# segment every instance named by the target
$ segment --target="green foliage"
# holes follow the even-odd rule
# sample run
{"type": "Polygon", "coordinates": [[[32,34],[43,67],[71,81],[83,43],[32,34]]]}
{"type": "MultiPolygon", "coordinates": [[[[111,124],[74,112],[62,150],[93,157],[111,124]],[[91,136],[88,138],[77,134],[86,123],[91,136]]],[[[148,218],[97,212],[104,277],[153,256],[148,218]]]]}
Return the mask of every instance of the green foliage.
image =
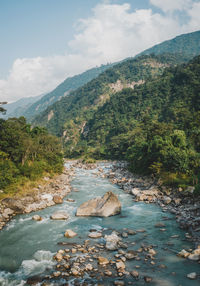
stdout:
{"type": "Polygon", "coordinates": [[[35,180],[41,177],[45,172],[52,173],[59,173],[62,171],[63,163],[61,148],[61,144],[57,138],[47,133],[46,129],[40,127],[36,127],[32,129],[30,125],[26,123],[24,116],[19,118],[11,118],[7,120],[0,119],[0,188],[5,189],[13,184],[26,179],[35,180]]]}
{"type": "Polygon", "coordinates": [[[199,175],[200,159],[199,137],[200,133],[199,127],[200,125],[200,104],[199,100],[200,84],[199,80],[200,72],[200,57],[197,57],[188,64],[165,69],[164,73],[158,77],[147,80],[145,84],[139,86],[134,89],[124,89],[120,92],[113,94],[107,102],[96,110],[92,115],[86,109],[85,120],[86,123],[81,134],[77,124],[81,118],[76,113],[76,119],[70,123],[72,127],[67,130],[70,140],[66,144],[66,152],[68,156],[75,157],[86,156],[98,159],[126,159],[130,162],[130,166],[133,171],[146,174],[152,173],[156,176],[165,177],[164,181],[168,184],[186,186],[184,185],[193,184],[193,177],[199,175]]]}

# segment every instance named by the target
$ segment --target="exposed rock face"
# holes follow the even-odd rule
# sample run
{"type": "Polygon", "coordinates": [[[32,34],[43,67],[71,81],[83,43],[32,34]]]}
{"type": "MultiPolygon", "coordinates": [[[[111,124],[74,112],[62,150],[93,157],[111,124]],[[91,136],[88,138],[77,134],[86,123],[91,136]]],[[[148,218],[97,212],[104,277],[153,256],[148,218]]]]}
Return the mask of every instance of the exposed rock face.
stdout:
{"type": "Polygon", "coordinates": [[[106,217],[118,214],[121,212],[121,204],[118,198],[115,194],[111,192],[107,192],[103,197],[98,197],[90,200],[82,204],[77,210],[76,215],[79,216],[93,216],[106,217]]]}
{"type": "Polygon", "coordinates": [[[59,212],[55,212],[55,213],[51,215],[51,219],[56,220],[67,220],[69,216],[68,215],[66,212],[62,211],[57,211],[59,212]]]}

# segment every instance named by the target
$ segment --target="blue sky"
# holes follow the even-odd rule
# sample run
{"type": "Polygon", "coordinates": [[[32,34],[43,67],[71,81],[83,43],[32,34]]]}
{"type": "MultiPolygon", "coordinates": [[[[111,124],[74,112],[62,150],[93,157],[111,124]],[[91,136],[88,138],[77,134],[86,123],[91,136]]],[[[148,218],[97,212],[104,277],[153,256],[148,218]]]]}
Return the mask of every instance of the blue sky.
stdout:
{"type": "Polygon", "coordinates": [[[108,1],[92,0],[0,0],[0,37],[1,41],[0,52],[0,100],[12,101],[22,97],[35,96],[51,90],[67,77],[82,72],[91,67],[109,62],[117,61],[136,54],[141,51],[158,43],[171,38],[179,34],[198,30],[200,26],[200,0],[113,0],[108,1]]]}

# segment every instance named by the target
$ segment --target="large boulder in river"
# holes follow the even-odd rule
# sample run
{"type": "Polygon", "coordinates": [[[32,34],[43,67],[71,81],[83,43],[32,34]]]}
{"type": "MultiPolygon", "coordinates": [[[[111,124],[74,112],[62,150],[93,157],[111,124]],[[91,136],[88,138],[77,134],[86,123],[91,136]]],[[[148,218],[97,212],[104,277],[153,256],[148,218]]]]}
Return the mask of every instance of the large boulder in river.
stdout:
{"type": "Polygon", "coordinates": [[[118,198],[115,194],[111,192],[107,192],[103,197],[98,197],[90,200],[80,205],[80,206],[77,210],[76,215],[79,216],[90,216],[107,217],[118,214],[121,212],[121,204],[118,198]]]}

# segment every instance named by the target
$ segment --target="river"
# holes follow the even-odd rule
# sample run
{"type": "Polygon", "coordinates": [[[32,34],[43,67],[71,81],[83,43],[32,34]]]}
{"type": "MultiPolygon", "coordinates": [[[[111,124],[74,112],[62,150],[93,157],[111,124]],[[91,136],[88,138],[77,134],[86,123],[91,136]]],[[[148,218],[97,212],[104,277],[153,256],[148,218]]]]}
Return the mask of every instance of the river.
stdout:
{"type": "MultiPolygon", "coordinates": [[[[26,215],[17,215],[0,233],[0,286],[12,286],[27,285],[26,281],[28,277],[36,275],[46,275],[54,271],[55,262],[52,258],[57,251],[62,248],[58,243],[70,240],[64,237],[65,229],[71,229],[78,233],[78,236],[69,241],[80,244],[87,238],[90,228],[103,229],[109,233],[113,230],[117,230],[121,233],[126,228],[137,230],[142,228],[146,232],[137,232],[137,234],[124,239],[124,241],[131,245],[131,249],[135,250],[139,249],[142,245],[152,245],[157,254],[152,265],[141,253],[141,260],[132,260],[126,262],[128,271],[137,270],[141,276],[147,275],[154,279],[149,285],[166,286],[186,286],[190,285],[195,286],[199,285],[199,281],[186,278],[187,274],[193,272],[199,272],[200,265],[195,262],[191,262],[185,259],[177,257],[175,254],[183,249],[188,249],[192,248],[192,244],[185,239],[185,233],[178,226],[172,215],[163,211],[160,207],[154,204],[134,203],[131,196],[123,191],[116,185],[111,184],[108,179],[95,176],[96,170],[86,170],[77,168],[75,177],[71,183],[72,187],[72,191],[67,197],[75,200],[75,202],[69,202],[65,200],[63,204],[47,208],[33,214],[39,214],[43,219],[40,223],[32,220],[33,213],[26,215]],[[107,191],[111,191],[117,194],[122,204],[122,214],[108,218],[88,217],[76,217],[75,214],[77,206],[91,198],[104,195],[107,191]],[[58,210],[65,210],[69,215],[68,221],[54,221],[50,219],[50,215],[58,210]],[[162,231],[154,226],[157,222],[164,222],[166,231],[162,231]],[[159,266],[165,264],[165,268],[159,266]]],[[[98,280],[92,279],[87,275],[87,285],[113,285],[113,281],[118,277],[103,277],[98,280]]],[[[126,284],[124,285],[146,285],[143,279],[136,281],[129,274],[120,279],[126,284]]],[[[73,278],[68,277],[68,281],[69,285],[81,285],[84,278],[76,284],[73,278]]],[[[63,279],[59,279],[48,285],[65,285],[63,279]]],[[[111,260],[116,252],[103,253],[111,260]]],[[[110,169],[111,165],[102,163],[101,166],[107,171],[110,169]]],[[[102,237],[98,242],[103,242],[102,237]]]]}

